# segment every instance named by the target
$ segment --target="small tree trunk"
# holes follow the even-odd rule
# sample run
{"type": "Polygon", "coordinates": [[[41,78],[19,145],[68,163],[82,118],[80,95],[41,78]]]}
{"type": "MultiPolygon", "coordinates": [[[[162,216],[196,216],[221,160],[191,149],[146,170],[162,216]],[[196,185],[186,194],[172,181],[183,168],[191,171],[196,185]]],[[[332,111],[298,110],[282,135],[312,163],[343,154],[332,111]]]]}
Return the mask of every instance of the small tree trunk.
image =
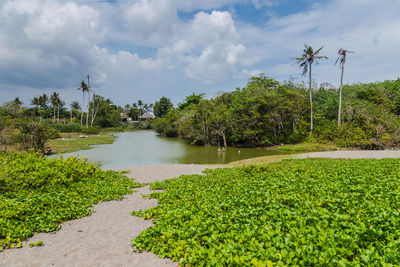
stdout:
{"type": "Polygon", "coordinates": [[[226,148],[227,147],[226,136],[224,131],[222,134],[224,146],[226,148]]]}
{"type": "Polygon", "coordinates": [[[90,93],[88,90],[88,103],[87,107],[86,122],[86,128],[88,128],[89,113],[90,111],[90,93]]]}
{"type": "Polygon", "coordinates": [[[83,92],[83,99],[81,109],[81,126],[83,123],[83,114],[84,100],[84,90],[83,92]]]}
{"type": "Polygon", "coordinates": [[[312,94],[312,90],[311,81],[312,83],[311,76],[311,65],[312,65],[309,61],[309,90],[310,106],[310,135],[312,134],[313,128],[313,103],[312,94]]]}
{"type": "Polygon", "coordinates": [[[56,113],[55,109],[56,109],[54,105],[53,110],[54,119],[53,123],[55,123],[56,119],[56,113]]]}
{"type": "Polygon", "coordinates": [[[58,118],[58,122],[60,119],[60,115],[59,117],[60,113],[60,106],[58,106],[57,108],[58,112],[57,110],[58,113],[57,116],[58,118]]]}
{"type": "Polygon", "coordinates": [[[339,102],[338,119],[338,126],[340,129],[341,119],[341,112],[342,96],[343,79],[344,67],[344,65],[342,65],[341,76],[340,84],[339,95],[339,102]]]}

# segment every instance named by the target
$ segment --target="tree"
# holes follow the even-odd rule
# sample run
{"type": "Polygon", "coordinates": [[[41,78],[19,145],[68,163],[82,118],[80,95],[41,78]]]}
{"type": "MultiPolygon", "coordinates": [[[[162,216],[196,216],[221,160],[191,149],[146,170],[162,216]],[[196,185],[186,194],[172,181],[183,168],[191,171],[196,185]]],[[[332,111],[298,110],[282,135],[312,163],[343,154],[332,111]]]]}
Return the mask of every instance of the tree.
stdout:
{"type": "Polygon", "coordinates": [[[184,102],[183,102],[178,105],[178,109],[181,110],[183,110],[187,108],[192,106],[193,105],[199,104],[199,103],[204,97],[204,93],[200,94],[197,95],[193,93],[193,94],[186,97],[184,102]]]}
{"type": "Polygon", "coordinates": [[[341,119],[341,112],[342,96],[343,80],[344,66],[346,61],[346,57],[348,53],[354,53],[351,51],[349,51],[341,48],[341,49],[338,50],[339,57],[337,59],[335,63],[335,66],[339,61],[339,65],[341,69],[340,87],[339,90],[339,99],[338,118],[338,127],[340,127],[341,119]]]}
{"type": "Polygon", "coordinates": [[[61,109],[64,105],[65,107],[65,102],[63,101],[59,98],[57,104],[57,111],[58,109],[57,114],[58,121],[60,118],[60,107],[61,109]]]}
{"type": "Polygon", "coordinates": [[[53,109],[53,116],[55,122],[56,120],[56,109],[58,106],[59,100],[60,102],[59,95],[57,92],[54,92],[50,97],[50,101],[52,105],[53,109]]]}
{"type": "Polygon", "coordinates": [[[16,97],[13,101],[16,106],[20,107],[23,103],[19,98],[20,97],[16,97]]]}
{"type": "Polygon", "coordinates": [[[73,101],[70,105],[71,109],[71,123],[72,121],[72,115],[73,111],[79,110],[81,108],[79,103],[77,101],[73,101]]]}
{"type": "Polygon", "coordinates": [[[314,62],[318,65],[318,60],[323,59],[329,59],[325,56],[320,56],[318,55],[323,48],[324,46],[320,47],[318,50],[314,51],[312,47],[305,44],[305,47],[303,51],[303,55],[300,57],[295,58],[299,67],[303,68],[302,75],[305,76],[308,71],[309,77],[309,87],[310,109],[310,134],[312,134],[313,128],[313,111],[312,90],[312,85],[311,87],[312,79],[312,65],[314,62]]]}
{"type": "Polygon", "coordinates": [[[81,113],[81,124],[83,124],[83,116],[84,100],[85,92],[88,92],[89,89],[84,80],[82,80],[79,88],[77,88],[78,91],[82,91],[82,96],[83,96],[82,100],[81,113]]]}
{"type": "Polygon", "coordinates": [[[31,105],[33,105],[37,108],[40,106],[40,102],[38,97],[34,97],[31,101],[31,105]]]}
{"type": "Polygon", "coordinates": [[[154,107],[154,113],[156,117],[164,117],[168,112],[170,110],[173,108],[173,104],[172,104],[170,99],[165,97],[163,97],[159,99],[161,100],[155,102],[154,107]]]}
{"type": "Polygon", "coordinates": [[[87,75],[88,82],[87,87],[88,101],[88,105],[86,117],[86,128],[88,128],[88,124],[90,109],[90,90],[91,92],[90,85],[90,77],[91,76],[87,75]]]}
{"type": "Polygon", "coordinates": [[[46,94],[42,94],[44,95],[39,96],[38,101],[39,99],[39,106],[42,108],[40,109],[45,109],[47,106],[47,104],[49,100],[48,96],[46,94]]]}

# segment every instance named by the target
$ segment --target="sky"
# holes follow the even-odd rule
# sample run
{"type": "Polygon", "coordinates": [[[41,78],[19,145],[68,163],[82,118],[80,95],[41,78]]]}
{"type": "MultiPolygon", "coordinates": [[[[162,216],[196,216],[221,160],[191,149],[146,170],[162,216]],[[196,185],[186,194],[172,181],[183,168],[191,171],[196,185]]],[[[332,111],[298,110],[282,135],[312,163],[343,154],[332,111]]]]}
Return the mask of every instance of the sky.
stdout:
{"type": "Polygon", "coordinates": [[[339,67],[334,65],[339,48],[355,51],[346,60],[344,83],[372,82],[399,78],[400,71],[400,0],[181,0],[0,0],[0,104],[18,97],[27,105],[34,96],[57,91],[67,104],[82,97],[77,90],[81,81],[90,75],[92,90],[119,105],[130,104],[140,99],[147,103],[154,102],[163,96],[168,97],[176,104],[192,93],[205,93],[208,98],[245,86],[250,77],[263,73],[280,81],[292,79],[300,82],[307,79],[301,75],[301,70],[291,58],[301,56],[305,43],[316,49],[324,45],[320,55],[328,56],[329,60],[313,67],[313,76],[316,84],[328,82],[338,87],[340,75],[339,67]]]}

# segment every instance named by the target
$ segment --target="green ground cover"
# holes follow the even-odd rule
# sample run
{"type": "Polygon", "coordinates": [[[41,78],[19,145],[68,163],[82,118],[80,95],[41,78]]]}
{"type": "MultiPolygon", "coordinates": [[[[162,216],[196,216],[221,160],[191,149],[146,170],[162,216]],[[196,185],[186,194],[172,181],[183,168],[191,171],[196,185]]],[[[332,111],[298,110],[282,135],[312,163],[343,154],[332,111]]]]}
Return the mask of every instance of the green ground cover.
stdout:
{"type": "Polygon", "coordinates": [[[141,251],[147,250],[185,265],[257,266],[312,265],[354,266],[361,265],[388,266],[400,264],[400,159],[364,160],[293,159],[262,166],[251,166],[228,169],[209,170],[205,176],[191,175],[152,184],[152,189],[162,189],[166,191],[154,193],[148,197],[159,198],[159,206],[143,211],[133,211],[135,215],[154,219],[155,225],[141,233],[132,243],[135,250],[141,251]]]}
{"type": "Polygon", "coordinates": [[[67,153],[82,150],[90,149],[92,145],[107,144],[111,144],[115,141],[115,136],[108,134],[88,135],[77,133],[62,133],[62,138],[58,139],[50,140],[47,145],[51,148],[53,153],[67,153]],[[84,138],[79,137],[84,135],[84,138]]]}
{"type": "Polygon", "coordinates": [[[104,171],[95,165],[71,156],[67,159],[49,158],[32,153],[8,154],[0,153],[0,250],[10,247],[21,247],[21,241],[31,236],[36,232],[48,232],[58,230],[61,222],[78,218],[88,215],[92,212],[91,208],[94,204],[104,201],[119,199],[124,195],[132,193],[129,188],[141,186],[119,173],[111,171],[104,171]]]}

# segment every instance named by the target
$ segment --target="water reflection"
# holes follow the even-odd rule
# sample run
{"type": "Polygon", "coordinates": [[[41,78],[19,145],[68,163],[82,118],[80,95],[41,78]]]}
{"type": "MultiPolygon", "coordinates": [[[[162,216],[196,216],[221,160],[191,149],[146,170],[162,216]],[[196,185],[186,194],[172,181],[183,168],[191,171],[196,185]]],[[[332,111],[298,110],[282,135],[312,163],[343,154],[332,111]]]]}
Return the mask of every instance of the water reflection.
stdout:
{"type": "Polygon", "coordinates": [[[159,137],[154,131],[135,131],[115,134],[117,138],[113,144],[97,145],[89,150],[84,150],[76,152],[64,154],[64,156],[74,155],[80,157],[82,156],[87,158],[91,161],[100,163],[103,168],[116,168],[130,166],[175,163],[190,164],[223,164],[239,160],[255,157],[278,154],[276,151],[270,151],[259,149],[233,148],[229,147],[225,152],[217,152],[217,147],[206,147],[189,145],[182,141],[175,138],[169,138],[159,137]]]}

